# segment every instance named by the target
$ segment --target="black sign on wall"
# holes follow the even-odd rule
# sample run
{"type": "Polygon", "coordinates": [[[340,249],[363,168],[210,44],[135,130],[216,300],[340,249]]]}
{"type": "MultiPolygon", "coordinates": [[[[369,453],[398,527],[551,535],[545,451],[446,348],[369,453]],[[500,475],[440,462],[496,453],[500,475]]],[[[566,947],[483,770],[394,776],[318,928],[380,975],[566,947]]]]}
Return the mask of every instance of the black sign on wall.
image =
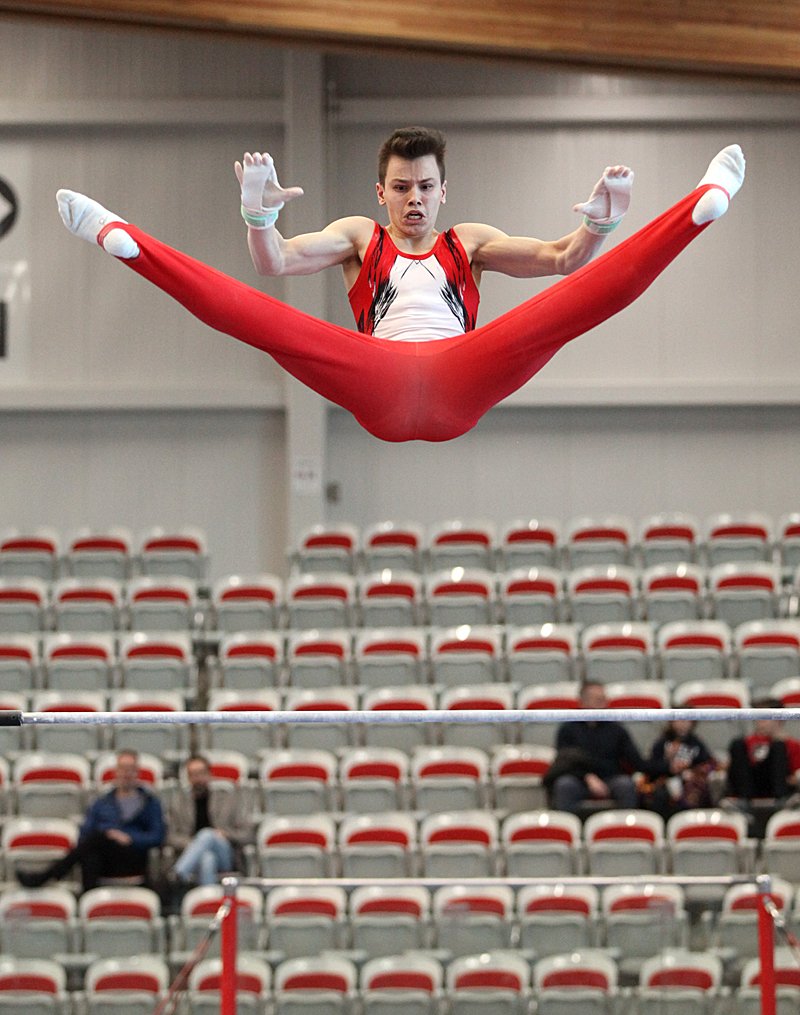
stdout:
{"type": "Polygon", "coordinates": [[[9,233],[13,227],[17,218],[19,208],[16,194],[10,184],[0,176],[0,196],[3,200],[0,204],[0,240],[9,233]]]}

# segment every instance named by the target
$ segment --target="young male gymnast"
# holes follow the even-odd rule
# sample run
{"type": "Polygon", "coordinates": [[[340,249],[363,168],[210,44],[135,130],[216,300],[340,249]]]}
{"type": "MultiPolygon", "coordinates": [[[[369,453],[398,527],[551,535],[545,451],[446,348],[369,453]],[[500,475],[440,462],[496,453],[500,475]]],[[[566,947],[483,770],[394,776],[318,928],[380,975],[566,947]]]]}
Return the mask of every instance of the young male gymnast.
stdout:
{"type": "Polygon", "coordinates": [[[350,411],[366,430],[385,441],[449,440],[469,431],[490,408],[532,378],[563,345],[617,313],[638,297],[691,240],[723,214],[744,180],[745,162],[739,145],[727,146],[713,160],[695,190],[625,241],[593,261],[606,236],[619,224],[629,205],[633,174],[626,166],[607,167],[587,201],[573,207],[584,216],[577,229],[555,241],[511,236],[487,224],[464,223],[438,233],[437,216],[446,199],[445,139],[439,131],[414,127],[396,130],[380,148],[376,199],[388,214],[388,227],[360,215],[338,219],[318,232],[284,238],[275,226],[280,208],[303,193],[299,187],[281,188],[271,156],[250,152],[234,167],[241,187],[241,208],[254,267],[262,275],[304,275],[341,265],[358,332],[313,318],[165,245],[82,194],[60,189],[57,196],[60,215],[70,232],[100,246],[170,295],[207,325],[266,352],[288,372],[326,398],[350,411]],[[480,280],[486,270],[517,277],[567,276],[526,302],[481,327],[476,327],[480,280]]]}

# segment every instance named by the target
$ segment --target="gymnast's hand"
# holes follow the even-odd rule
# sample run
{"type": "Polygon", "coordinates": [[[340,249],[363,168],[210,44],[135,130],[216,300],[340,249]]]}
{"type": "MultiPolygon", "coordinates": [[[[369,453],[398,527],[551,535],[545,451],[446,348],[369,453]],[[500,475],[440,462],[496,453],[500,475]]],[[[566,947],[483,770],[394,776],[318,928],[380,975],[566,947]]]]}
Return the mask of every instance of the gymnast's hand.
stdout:
{"type": "Polygon", "coordinates": [[[573,210],[584,214],[591,223],[614,226],[622,219],[629,206],[634,175],[633,171],[625,166],[606,167],[587,201],[574,206],[573,210]]]}
{"type": "Polygon", "coordinates": [[[272,157],[267,153],[247,153],[243,157],[243,163],[235,162],[235,173],[241,187],[241,201],[243,208],[257,212],[272,210],[276,211],[283,207],[284,203],[302,195],[304,191],[299,187],[283,188],[278,181],[272,157]]]}

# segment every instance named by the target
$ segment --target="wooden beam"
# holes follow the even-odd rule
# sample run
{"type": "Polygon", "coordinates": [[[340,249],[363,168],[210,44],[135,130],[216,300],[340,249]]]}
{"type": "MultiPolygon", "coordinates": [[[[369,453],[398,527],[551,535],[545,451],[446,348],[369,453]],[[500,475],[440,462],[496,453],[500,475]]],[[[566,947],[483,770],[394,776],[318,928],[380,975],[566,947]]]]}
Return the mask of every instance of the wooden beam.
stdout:
{"type": "Polygon", "coordinates": [[[81,0],[0,2],[0,10],[240,33],[280,40],[444,52],[610,66],[671,69],[800,80],[800,0],[634,0],[436,0],[272,0],[81,0]]]}

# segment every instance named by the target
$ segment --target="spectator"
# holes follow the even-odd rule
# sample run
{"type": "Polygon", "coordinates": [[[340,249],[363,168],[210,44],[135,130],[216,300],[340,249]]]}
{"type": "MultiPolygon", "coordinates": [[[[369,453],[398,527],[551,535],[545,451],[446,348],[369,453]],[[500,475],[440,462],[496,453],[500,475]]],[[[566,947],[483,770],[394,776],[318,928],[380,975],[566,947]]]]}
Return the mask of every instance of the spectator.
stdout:
{"type": "MultiPolygon", "coordinates": [[[[638,803],[638,794],[633,778],[635,771],[658,775],[669,771],[666,763],[653,769],[643,758],[625,727],[616,721],[570,721],[561,724],[556,735],[556,757],[550,770],[545,777],[545,784],[550,791],[551,805],[556,809],[578,813],[586,800],[612,800],[619,808],[635,808],[638,803]]],[[[588,682],[582,685],[580,693],[580,707],[586,709],[604,709],[607,704],[604,686],[596,682],[588,682]]]]}
{"type": "Polygon", "coordinates": [[[235,789],[213,787],[211,783],[211,771],[207,759],[199,755],[193,755],[185,762],[185,773],[188,784],[188,792],[176,794],[170,806],[168,824],[169,829],[168,842],[180,854],[172,870],[175,880],[185,884],[195,882],[202,885],[215,884],[219,879],[220,873],[238,868],[237,850],[250,840],[252,833],[251,824],[242,805],[241,794],[235,789]]]}
{"type": "MultiPolygon", "coordinates": [[[[793,790],[793,773],[790,768],[788,744],[781,736],[783,720],[771,718],[761,718],[754,721],[752,733],[732,740],[729,746],[729,763],[726,792],[729,802],[745,806],[755,799],[762,799],[780,801],[789,796],[793,790]]],[[[768,698],[755,701],[752,707],[778,709],[782,707],[781,702],[775,699],[768,698]]]]}
{"type": "Polygon", "coordinates": [[[149,850],[161,845],[164,839],[165,827],[161,805],[157,797],[139,783],[139,765],[137,752],[128,750],[118,752],[113,788],[96,799],[87,810],[76,846],[64,856],[41,871],[17,871],[17,878],[24,887],[38,887],[50,880],[65,878],[76,864],[80,866],[83,891],[97,887],[104,878],[136,878],[145,881],[149,850]]]}
{"type": "Polygon", "coordinates": [[[666,820],[674,814],[685,809],[712,806],[712,799],[709,784],[709,776],[716,766],[714,757],[704,742],[695,733],[696,722],[692,720],[672,720],[652,745],[649,760],[650,770],[669,769],[666,773],[651,779],[645,778],[639,788],[643,796],[642,804],[658,813],[666,820]]]}

